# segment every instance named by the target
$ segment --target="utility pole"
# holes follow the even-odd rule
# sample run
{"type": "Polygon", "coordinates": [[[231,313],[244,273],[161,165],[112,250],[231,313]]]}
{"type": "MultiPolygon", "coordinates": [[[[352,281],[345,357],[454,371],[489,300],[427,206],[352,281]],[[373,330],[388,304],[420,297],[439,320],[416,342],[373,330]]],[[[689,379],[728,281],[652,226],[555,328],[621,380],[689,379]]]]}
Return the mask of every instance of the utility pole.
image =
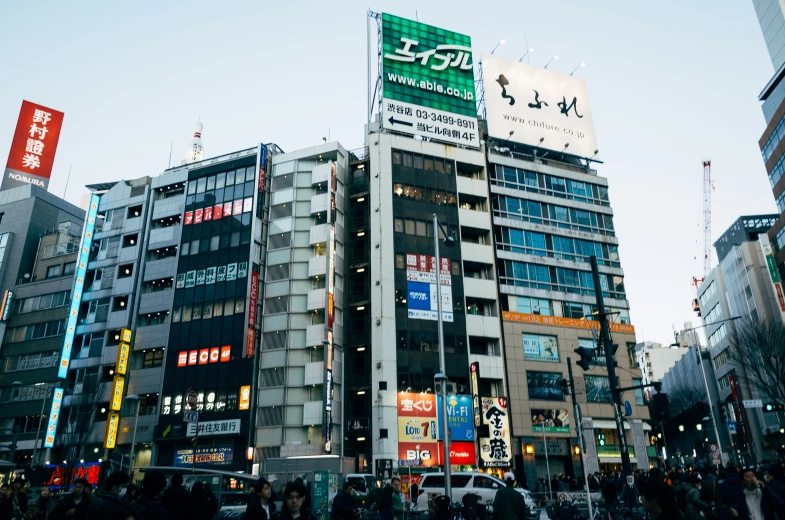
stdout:
{"type": "Polygon", "coordinates": [[[616,380],[615,363],[604,301],[596,256],[591,256],[590,260],[598,312],[597,318],[600,324],[600,347],[605,356],[609,382],[612,398],[619,442],[623,472],[627,481],[625,496],[628,506],[632,506],[630,490],[632,483],[632,471],[627,442],[624,430],[624,420],[622,411],[621,396],[616,380]]]}
{"type": "Polygon", "coordinates": [[[572,367],[571,358],[567,356],[567,360],[569,383],[569,389],[572,400],[574,415],[573,415],[576,425],[576,429],[578,444],[580,448],[581,471],[583,471],[585,488],[587,495],[587,499],[589,518],[593,518],[591,499],[585,460],[585,449],[582,432],[582,417],[579,405],[577,401],[572,367]]]}

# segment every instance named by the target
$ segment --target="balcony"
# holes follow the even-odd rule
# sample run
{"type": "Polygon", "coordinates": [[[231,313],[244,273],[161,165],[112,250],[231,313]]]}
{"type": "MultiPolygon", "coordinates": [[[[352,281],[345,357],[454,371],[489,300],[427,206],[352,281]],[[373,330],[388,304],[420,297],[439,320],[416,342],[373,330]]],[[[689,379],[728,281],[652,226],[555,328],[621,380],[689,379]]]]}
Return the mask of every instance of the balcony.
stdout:
{"type": "Polygon", "coordinates": [[[318,401],[309,401],[304,404],[303,422],[303,426],[317,425],[321,425],[323,421],[324,402],[320,400],[318,401]]]}
{"type": "Polygon", "coordinates": [[[497,290],[495,281],[491,280],[472,278],[463,278],[465,296],[493,300],[497,300],[497,290]]]}
{"type": "Polygon", "coordinates": [[[311,325],[306,328],[306,347],[320,346],[326,338],[326,328],[325,324],[318,324],[314,325],[311,325]]]}
{"type": "Polygon", "coordinates": [[[177,273],[178,258],[175,256],[158,260],[148,261],[145,265],[145,271],[143,281],[147,281],[160,280],[164,278],[174,277],[177,273]]]}
{"type": "Polygon", "coordinates": [[[459,208],[459,221],[461,226],[489,231],[491,228],[491,221],[490,216],[487,212],[468,209],[459,208]]]}
{"type": "Polygon", "coordinates": [[[310,229],[310,242],[309,242],[311,246],[322,245],[326,245],[327,240],[329,236],[329,226],[326,224],[322,224],[314,226],[310,229]]]}
{"type": "Polygon", "coordinates": [[[324,362],[319,361],[317,362],[311,362],[306,364],[305,367],[304,386],[319,385],[324,384],[325,375],[324,362]]]}
{"type": "Polygon", "coordinates": [[[477,197],[488,198],[488,188],[486,180],[473,179],[465,177],[459,175],[456,177],[458,193],[463,193],[477,197]]]}
{"type": "Polygon", "coordinates": [[[463,261],[468,261],[489,264],[493,264],[494,258],[493,248],[489,245],[484,245],[467,242],[461,242],[461,253],[463,261]]]}
{"type": "Polygon", "coordinates": [[[178,244],[181,236],[181,226],[170,226],[151,230],[148,249],[151,249],[157,247],[164,247],[178,244]]]}
{"type": "Polygon", "coordinates": [[[158,220],[169,217],[178,216],[182,214],[185,200],[185,194],[174,196],[168,198],[155,201],[153,209],[152,220],[158,220]]]}
{"type": "Polygon", "coordinates": [[[146,313],[161,312],[171,310],[173,294],[173,290],[170,289],[142,294],[140,299],[139,310],[139,314],[146,313]]]}
{"type": "Polygon", "coordinates": [[[309,262],[309,268],[308,272],[309,278],[326,275],[326,256],[318,256],[310,259],[309,262]]]}
{"type": "Polygon", "coordinates": [[[319,310],[324,309],[326,304],[326,290],[323,288],[310,290],[307,299],[307,311],[319,310]]]}
{"type": "Polygon", "coordinates": [[[133,350],[137,351],[161,347],[168,344],[170,323],[164,323],[162,324],[138,327],[136,329],[133,345],[133,350]]]}
{"type": "Polygon", "coordinates": [[[330,181],[331,177],[331,165],[329,162],[320,164],[314,167],[312,171],[312,186],[322,184],[330,181]]]}
{"type": "Polygon", "coordinates": [[[163,375],[163,367],[151,368],[133,370],[131,376],[128,380],[128,394],[142,394],[159,393],[161,388],[161,383],[163,375]]]}
{"type": "Polygon", "coordinates": [[[466,325],[467,335],[472,336],[494,338],[500,338],[500,328],[499,317],[495,316],[486,316],[467,314],[466,317],[466,325]]]}
{"type": "Polygon", "coordinates": [[[311,207],[310,214],[314,215],[325,212],[328,210],[330,203],[330,193],[323,193],[313,196],[311,200],[311,207]]]}

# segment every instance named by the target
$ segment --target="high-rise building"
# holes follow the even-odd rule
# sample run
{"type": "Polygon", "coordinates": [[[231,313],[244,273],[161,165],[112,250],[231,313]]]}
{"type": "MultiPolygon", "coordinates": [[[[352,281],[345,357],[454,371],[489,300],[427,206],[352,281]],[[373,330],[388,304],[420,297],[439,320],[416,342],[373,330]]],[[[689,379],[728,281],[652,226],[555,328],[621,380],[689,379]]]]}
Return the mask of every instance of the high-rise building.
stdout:
{"type": "Polygon", "coordinates": [[[785,64],[785,6],[777,0],[753,0],[753,5],[755,9],[773,67],[776,72],[785,64]]]}
{"type": "Polygon", "coordinates": [[[661,381],[664,376],[687,352],[689,348],[681,347],[666,346],[659,343],[645,341],[635,344],[635,353],[638,365],[641,369],[643,382],[646,384],[661,381]]]}

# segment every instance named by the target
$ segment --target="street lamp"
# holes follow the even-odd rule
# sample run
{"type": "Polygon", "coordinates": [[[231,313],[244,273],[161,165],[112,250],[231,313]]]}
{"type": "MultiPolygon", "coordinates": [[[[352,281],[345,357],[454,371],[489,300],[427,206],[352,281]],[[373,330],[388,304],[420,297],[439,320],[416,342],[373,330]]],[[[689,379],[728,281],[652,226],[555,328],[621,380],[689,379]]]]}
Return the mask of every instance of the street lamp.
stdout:
{"type": "Polygon", "coordinates": [[[696,424],[696,429],[699,431],[703,430],[702,429],[702,424],[696,424]]]}
{"type": "Polygon", "coordinates": [[[526,52],[518,61],[520,62],[529,54],[534,52],[534,50],[533,48],[529,48],[526,52]]]}
{"type": "Polygon", "coordinates": [[[570,74],[571,77],[578,69],[586,66],[586,64],[584,63],[582,63],[575,67],[575,68],[570,74]]]}
{"type": "Polygon", "coordinates": [[[22,387],[26,386],[31,387],[39,386],[43,385],[45,389],[45,393],[44,397],[42,401],[41,410],[39,418],[39,424],[36,435],[32,457],[31,462],[31,467],[35,466],[36,456],[39,441],[40,437],[41,426],[43,422],[43,418],[48,394],[49,387],[49,383],[41,383],[34,385],[25,385],[20,381],[14,381],[11,385],[18,387],[22,387]]]}
{"type": "Polygon", "coordinates": [[[136,408],[134,427],[130,452],[129,463],[129,475],[131,472],[133,467],[134,461],[135,444],[139,414],[140,402],[142,398],[139,394],[130,394],[125,397],[125,401],[137,401],[136,408]]]}
{"type": "Polygon", "coordinates": [[[683,425],[679,425],[678,428],[680,432],[684,432],[684,427],[683,425]]]}
{"type": "MultiPolygon", "coordinates": [[[[444,475],[445,481],[445,493],[452,503],[450,451],[450,433],[447,408],[447,381],[445,355],[443,336],[442,303],[441,296],[441,263],[439,245],[439,236],[440,224],[437,215],[433,213],[433,223],[437,296],[437,318],[438,328],[440,373],[434,376],[434,380],[440,382],[440,392],[442,404],[442,424],[444,425],[443,440],[444,475]]],[[[452,246],[456,241],[443,230],[445,246],[452,246]]]]}
{"type": "Polygon", "coordinates": [[[505,43],[505,40],[503,39],[501,39],[496,45],[491,52],[491,54],[494,54],[495,50],[501,45],[505,43]]]}
{"type": "Polygon", "coordinates": [[[554,55],[546,64],[544,67],[544,69],[548,69],[547,68],[550,64],[552,62],[559,59],[559,57],[558,55],[554,55]]]}

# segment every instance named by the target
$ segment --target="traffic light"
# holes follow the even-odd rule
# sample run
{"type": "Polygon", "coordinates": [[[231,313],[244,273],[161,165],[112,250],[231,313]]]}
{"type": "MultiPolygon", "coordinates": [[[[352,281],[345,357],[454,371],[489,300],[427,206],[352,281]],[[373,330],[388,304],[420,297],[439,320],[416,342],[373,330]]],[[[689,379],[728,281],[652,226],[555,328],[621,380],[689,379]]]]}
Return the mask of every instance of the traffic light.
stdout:
{"type": "Polygon", "coordinates": [[[766,403],[763,408],[764,413],[770,413],[779,412],[785,410],[785,406],[781,404],[775,403],[766,403]]]}
{"type": "Polygon", "coordinates": [[[593,349],[588,349],[584,347],[580,347],[575,349],[574,348],[574,352],[579,355],[581,359],[576,363],[579,366],[585,371],[589,370],[594,357],[593,349]]]}
{"type": "Polygon", "coordinates": [[[611,350],[612,356],[615,356],[617,351],[619,347],[619,345],[614,343],[615,344],[611,344],[611,350]]]}

